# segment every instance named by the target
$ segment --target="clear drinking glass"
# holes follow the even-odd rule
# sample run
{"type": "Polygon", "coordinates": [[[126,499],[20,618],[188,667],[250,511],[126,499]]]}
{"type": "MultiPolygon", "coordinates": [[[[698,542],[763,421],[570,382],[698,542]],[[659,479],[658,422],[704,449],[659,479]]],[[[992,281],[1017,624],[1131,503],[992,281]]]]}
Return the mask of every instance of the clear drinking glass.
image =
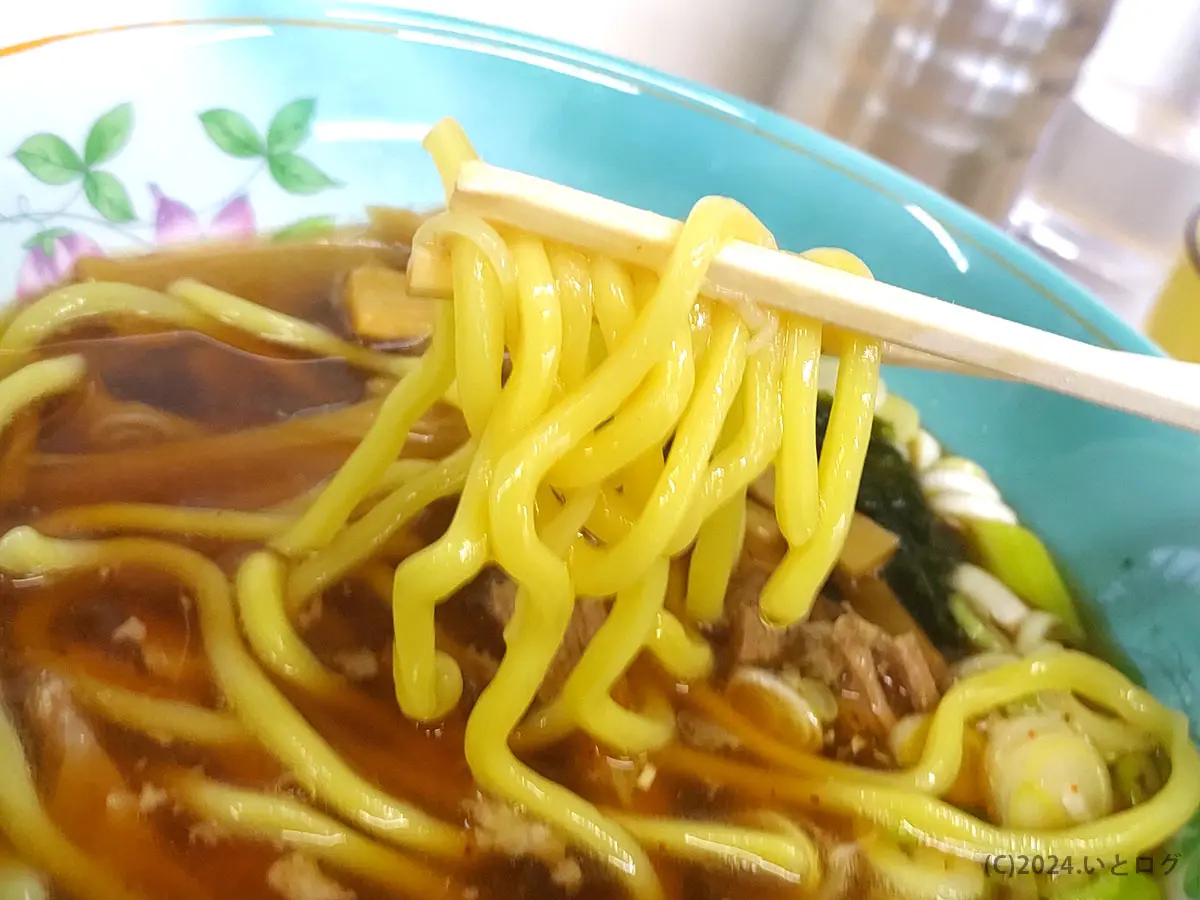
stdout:
{"type": "Polygon", "coordinates": [[[1180,255],[1188,218],[1200,202],[1200,0],[1120,0],[1102,37],[1084,67],[1071,95],[1055,114],[1032,161],[1007,221],[1011,232],[1091,288],[1127,319],[1138,325],[1180,255]]]}
{"type": "Polygon", "coordinates": [[[1071,88],[1083,62],[1098,38],[1113,0],[809,0],[785,74],[771,102],[784,113],[858,147],[920,179],[993,220],[1004,221],[1026,165],[1054,109],[1071,88]]]}

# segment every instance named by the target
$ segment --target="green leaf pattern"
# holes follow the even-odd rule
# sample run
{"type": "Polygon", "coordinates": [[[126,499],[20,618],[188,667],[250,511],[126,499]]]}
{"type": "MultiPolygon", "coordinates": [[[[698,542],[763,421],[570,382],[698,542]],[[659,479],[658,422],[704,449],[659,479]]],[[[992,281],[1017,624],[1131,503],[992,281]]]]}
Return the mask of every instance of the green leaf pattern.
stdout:
{"type": "Polygon", "coordinates": [[[275,183],[288,193],[305,196],[338,186],[337,182],[308,159],[296,152],[310,136],[316,105],[314,98],[301,98],[287,104],[278,110],[268,125],[265,140],[249,119],[233,110],[216,108],[200,114],[201,123],[211,140],[225,153],[238,159],[262,159],[275,183]]]}
{"type": "Polygon", "coordinates": [[[109,222],[122,223],[131,221],[134,217],[132,206],[128,193],[120,181],[110,173],[99,171],[89,171],[84,178],[84,189],[86,197],[91,206],[109,222]]]}
{"type": "Polygon", "coordinates": [[[268,162],[271,175],[279,186],[290,193],[302,195],[310,195],[336,185],[336,182],[305,158],[293,153],[283,153],[269,158],[268,162]]]}
{"type": "Polygon", "coordinates": [[[281,243],[310,240],[327,236],[333,232],[335,225],[333,216],[313,216],[298,221],[275,232],[270,239],[274,242],[281,243]]]}
{"type": "Polygon", "coordinates": [[[67,236],[72,233],[67,229],[60,227],[52,227],[39,232],[22,242],[22,248],[28,250],[39,249],[49,257],[54,253],[54,242],[59,238],[67,236]]]}
{"type": "Polygon", "coordinates": [[[212,109],[200,114],[200,120],[207,134],[219,148],[228,154],[237,158],[252,158],[264,156],[265,151],[263,142],[254,126],[241,114],[228,109],[212,109]]]}
{"type": "Polygon", "coordinates": [[[32,175],[43,183],[53,185],[63,185],[79,179],[87,169],[84,162],[74,150],[61,138],[54,134],[43,133],[32,136],[24,141],[13,154],[14,158],[32,175]]]}
{"type": "Polygon", "coordinates": [[[266,144],[268,155],[273,156],[294,151],[308,138],[315,109],[315,101],[311,97],[294,101],[281,108],[272,121],[268,129],[266,144]]]}
{"type": "Polygon", "coordinates": [[[85,164],[90,167],[102,162],[107,162],[117,155],[127,142],[131,134],[133,123],[132,104],[124,103],[107,112],[95,121],[86,138],[83,159],[85,164]]]}
{"type": "MultiPolygon", "coordinates": [[[[60,135],[44,132],[27,137],[11,154],[11,158],[40,183],[51,186],[74,185],[78,193],[55,211],[19,213],[9,219],[25,219],[40,228],[22,242],[23,249],[54,255],[56,240],[78,233],[79,228],[55,225],[54,216],[71,212],[70,224],[89,218],[71,209],[80,195],[97,215],[92,223],[142,239],[138,230],[154,230],[153,214],[147,219],[139,219],[128,187],[113,173],[102,168],[117,158],[132,138],[135,120],[132,103],[120,103],[98,117],[84,135],[81,149],[60,135]]],[[[212,108],[198,114],[199,122],[206,136],[223,153],[238,160],[254,160],[279,188],[295,196],[309,196],[341,185],[299,151],[311,136],[316,110],[315,98],[298,98],[280,107],[266,125],[265,136],[244,114],[228,108],[212,108]]],[[[273,241],[311,240],[331,233],[334,227],[333,216],[321,215],[300,219],[274,233],[273,241]]],[[[259,173],[250,172],[251,181],[259,173]]]]}

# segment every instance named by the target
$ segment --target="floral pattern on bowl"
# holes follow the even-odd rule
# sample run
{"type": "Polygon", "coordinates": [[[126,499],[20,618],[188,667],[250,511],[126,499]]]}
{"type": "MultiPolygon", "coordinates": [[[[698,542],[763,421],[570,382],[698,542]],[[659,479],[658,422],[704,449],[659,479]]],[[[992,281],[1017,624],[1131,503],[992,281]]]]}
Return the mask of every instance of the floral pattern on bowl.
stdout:
{"type": "MultiPolygon", "coordinates": [[[[198,114],[200,130],[228,158],[234,187],[227,195],[197,208],[153,182],[147,183],[149,213],[140,217],[129,187],[104,166],[118,156],[134,136],[134,108],[125,102],[100,115],[91,125],[79,150],[57,133],[41,132],[24,139],[11,155],[37,182],[71,191],[60,205],[36,210],[19,194],[15,211],[0,214],[0,224],[27,225],[31,233],[21,241],[25,254],[17,275],[16,296],[31,296],[60,281],[81,257],[102,255],[102,233],[115,233],[145,248],[195,240],[204,237],[247,237],[255,233],[256,221],[251,192],[266,177],[287,193],[298,196],[315,195],[342,185],[299,152],[310,134],[316,111],[315,98],[298,98],[276,111],[262,134],[247,117],[229,108],[213,108],[198,114]],[[235,173],[237,165],[249,171],[235,173]]],[[[332,230],[335,217],[319,213],[296,221],[272,234],[275,241],[317,237],[332,230]]]]}

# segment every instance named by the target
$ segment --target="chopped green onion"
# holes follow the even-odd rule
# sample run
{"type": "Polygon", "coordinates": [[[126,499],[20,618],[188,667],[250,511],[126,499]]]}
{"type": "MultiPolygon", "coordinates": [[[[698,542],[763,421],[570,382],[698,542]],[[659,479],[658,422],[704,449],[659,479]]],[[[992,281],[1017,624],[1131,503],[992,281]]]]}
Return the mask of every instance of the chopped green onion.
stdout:
{"type": "Polygon", "coordinates": [[[1072,597],[1048,551],[1038,537],[1024,527],[996,521],[973,520],[965,523],[983,567],[1004,583],[1017,595],[1032,606],[1055,615],[1063,624],[1071,640],[1078,643],[1083,641],[1085,633],[1072,597]]]}
{"type": "Polygon", "coordinates": [[[961,593],[954,593],[949,599],[949,611],[971,643],[981,650],[997,652],[1011,652],[1012,646],[1001,633],[986,622],[978,615],[969,601],[961,593]]]}

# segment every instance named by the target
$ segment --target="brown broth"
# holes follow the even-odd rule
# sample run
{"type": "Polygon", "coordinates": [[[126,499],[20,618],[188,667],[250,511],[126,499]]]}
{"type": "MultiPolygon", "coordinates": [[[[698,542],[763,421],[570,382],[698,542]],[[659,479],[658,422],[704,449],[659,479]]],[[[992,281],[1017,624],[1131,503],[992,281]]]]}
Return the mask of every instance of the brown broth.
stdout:
{"type": "MultiPolygon", "coordinates": [[[[121,334],[94,328],[57,339],[44,353],[80,352],[88,361],[87,385],[12,424],[0,445],[0,524],[8,529],[86,503],[139,501],[252,510],[291,499],[336,471],[368,427],[378,403],[364,375],[338,360],[311,360],[220,330],[219,338],[185,332],[121,334]],[[104,428],[120,413],[135,422],[117,435],[104,428]]],[[[137,800],[187,769],[200,768],[210,777],[265,791],[294,791],[280,765],[256,745],[206,750],[168,744],[107,724],[66,697],[61,719],[84,723],[71,744],[28,709],[27,700],[48,675],[83,674],[154,696],[217,707],[221,701],[207,668],[196,614],[173,581],[153,573],[127,567],[49,581],[0,578],[0,690],[19,722],[47,809],[66,834],[154,900],[278,900],[265,875],[281,851],[267,843],[221,837],[209,841],[195,819],[168,803],[140,808],[137,800]],[[115,637],[134,620],[146,636],[130,641],[115,637]]],[[[378,673],[330,698],[282,688],[294,705],[355,770],[379,786],[451,822],[465,822],[464,803],[477,793],[462,751],[465,714],[461,709],[435,727],[415,726],[397,710],[390,670],[391,613],[361,579],[350,578],[324,593],[321,615],[304,634],[319,659],[336,668],[343,653],[371,653],[379,662],[378,673]]],[[[185,275],[322,324],[351,339],[336,303],[338,283],[354,264],[404,261],[395,248],[366,245],[354,247],[234,247],[80,263],[81,278],[125,281],[159,289],[185,275]]],[[[577,735],[527,762],[598,805],[663,816],[724,818],[747,808],[747,799],[663,772],[648,786],[635,783],[643,762],[612,759],[591,741],[577,735]]],[[[624,894],[585,860],[583,885],[569,893],[538,863],[495,856],[466,864],[459,876],[478,900],[615,900],[624,894]]],[[[668,900],[704,900],[755,894],[765,900],[797,896],[796,889],[781,882],[656,859],[668,900]]],[[[500,653],[499,628],[471,600],[469,588],[439,610],[439,625],[463,653],[500,653]]],[[[458,413],[438,409],[404,450],[411,455],[440,457],[466,438],[458,413]]],[[[452,501],[430,510],[389,544],[391,562],[434,540],[450,520],[452,501]]],[[[167,536],[214,558],[230,578],[252,544],[167,536]]],[[[659,688],[660,673],[642,659],[616,693],[632,699],[659,688]]],[[[389,893],[325,865],[323,870],[366,900],[383,900],[389,893]]],[[[468,699],[484,687],[478,678],[466,686],[468,699]]],[[[672,579],[673,596],[682,596],[679,578],[672,579]]]]}

